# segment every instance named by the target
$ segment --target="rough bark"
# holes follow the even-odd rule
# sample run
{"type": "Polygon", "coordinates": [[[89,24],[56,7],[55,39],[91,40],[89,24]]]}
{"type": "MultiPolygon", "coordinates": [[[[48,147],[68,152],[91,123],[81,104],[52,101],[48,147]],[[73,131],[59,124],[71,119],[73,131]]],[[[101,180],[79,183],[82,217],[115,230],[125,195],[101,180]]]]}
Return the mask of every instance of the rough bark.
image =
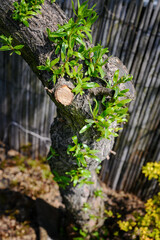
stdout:
{"type": "MultiPolygon", "coordinates": [[[[14,21],[11,16],[13,9],[12,4],[15,0],[0,0],[0,32],[6,35],[10,35],[13,37],[15,44],[24,44],[25,47],[22,50],[22,56],[42,82],[48,94],[57,107],[57,117],[51,127],[51,132],[52,146],[58,154],[58,157],[52,157],[49,162],[52,171],[55,170],[61,175],[70,170],[75,166],[73,160],[66,152],[68,145],[72,143],[72,136],[77,135],[80,142],[85,143],[93,149],[99,150],[98,156],[102,161],[107,158],[113,146],[114,140],[112,136],[110,140],[104,139],[98,142],[96,140],[97,133],[92,129],[91,129],[81,136],[78,131],[84,126],[86,118],[91,118],[88,102],[89,100],[92,106],[94,103],[93,96],[101,99],[104,94],[108,98],[112,98],[113,92],[111,91],[107,91],[104,89],[102,84],[97,81],[102,87],[98,89],[86,90],[84,95],[73,96],[71,91],[74,87],[72,81],[62,78],[60,78],[54,88],[53,83],[47,83],[51,75],[47,72],[38,70],[36,66],[45,64],[47,57],[54,58],[54,48],[52,43],[48,40],[46,31],[47,27],[53,31],[57,29],[57,24],[63,24],[68,21],[65,15],[58,5],[49,3],[47,0],[42,7],[42,14],[37,15],[30,19],[28,28],[22,24],[14,21]],[[65,96],[69,96],[69,100],[65,96]]],[[[97,199],[94,195],[94,191],[100,188],[100,184],[95,170],[99,163],[93,159],[87,159],[88,164],[87,168],[91,171],[94,184],[90,185],[85,185],[80,188],[78,186],[74,187],[71,183],[65,190],[61,189],[61,193],[67,209],[71,215],[75,218],[77,224],[78,224],[83,228],[87,228],[90,232],[96,227],[100,227],[103,223],[104,200],[99,197],[97,199]],[[82,211],[83,204],[87,202],[91,205],[91,209],[86,212],[82,211]],[[91,220],[90,215],[98,216],[99,217],[91,220]]],[[[120,68],[120,76],[121,76],[128,72],[118,58],[110,58],[109,62],[104,67],[106,74],[106,79],[111,79],[115,70],[120,68]]],[[[131,83],[127,83],[126,85],[122,84],[121,89],[130,88],[129,96],[133,98],[134,94],[134,89],[131,83]]],[[[115,122],[112,126],[116,126],[115,122]]]]}

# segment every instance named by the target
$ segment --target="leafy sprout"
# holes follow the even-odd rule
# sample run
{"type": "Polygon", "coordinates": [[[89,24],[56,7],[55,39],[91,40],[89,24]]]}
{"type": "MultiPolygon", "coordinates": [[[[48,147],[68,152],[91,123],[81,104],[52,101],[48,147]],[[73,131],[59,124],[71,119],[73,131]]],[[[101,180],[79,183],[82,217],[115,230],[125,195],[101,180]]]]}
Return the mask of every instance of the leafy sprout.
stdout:
{"type": "Polygon", "coordinates": [[[67,151],[67,153],[72,155],[76,160],[78,167],[82,166],[87,167],[87,164],[86,159],[92,158],[93,159],[99,162],[101,162],[100,160],[95,154],[99,152],[96,150],[89,149],[91,148],[85,144],[79,143],[78,144],[78,140],[77,136],[73,136],[72,138],[74,145],[74,146],[69,145],[67,151]]]}
{"type": "Polygon", "coordinates": [[[116,85],[122,83],[123,83],[130,80],[131,77],[127,76],[125,76],[119,79],[119,71],[116,71],[113,78],[113,85],[112,87],[110,82],[109,81],[110,87],[108,84],[107,86],[114,90],[115,90],[115,92],[113,100],[105,102],[105,95],[102,100],[102,104],[105,108],[105,110],[100,113],[99,112],[100,103],[95,99],[94,98],[95,105],[93,109],[89,101],[89,105],[90,109],[93,119],[86,119],[85,121],[87,124],[83,126],[84,127],[80,130],[80,134],[84,133],[86,131],[91,127],[95,128],[100,134],[100,138],[96,139],[98,141],[103,138],[110,139],[111,135],[115,137],[119,135],[115,132],[117,132],[122,128],[118,127],[114,128],[112,127],[112,123],[116,121],[118,124],[122,122],[126,122],[127,120],[126,118],[128,109],[125,105],[131,101],[131,99],[124,99],[122,100],[118,98],[127,96],[124,94],[130,90],[127,89],[120,91],[118,86],[116,85]]]}
{"type": "Polygon", "coordinates": [[[70,178],[66,176],[63,176],[59,175],[59,173],[57,171],[53,170],[54,178],[53,178],[55,182],[57,182],[61,188],[62,187],[63,189],[67,188],[65,187],[68,186],[70,181],[70,178]]]}
{"type": "Polygon", "coordinates": [[[104,196],[103,197],[103,193],[102,189],[98,189],[95,191],[94,192],[95,197],[98,197],[103,198],[104,196]]]}
{"type": "Polygon", "coordinates": [[[58,31],[52,32],[49,28],[47,29],[48,37],[55,45],[55,54],[59,56],[57,60],[59,59],[59,67],[58,65],[58,60],[55,67],[48,66],[48,62],[51,63],[49,59],[46,60],[46,64],[38,67],[39,70],[46,70],[52,72],[53,75],[49,81],[53,80],[54,85],[58,77],[68,75],[73,81],[76,86],[72,91],[76,94],[84,95],[84,90],[92,88],[99,87],[99,84],[91,81],[91,77],[102,78],[105,76],[102,66],[106,63],[107,60],[103,61],[103,55],[108,52],[108,48],[102,48],[102,46],[98,45],[92,48],[86,48],[86,41],[92,42],[91,25],[95,22],[97,18],[97,14],[94,10],[95,5],[90,9],[88,9],[88,1],[83,2],[82,5],[78,0],[78,11],[76,12],[73,1],[72,2],[72,6],[76,17],[76,21],[72,17],[66,24],[62,25],[58,25],[58,31]],[[84,73],[84,64],[88,70],[84,73]]]}
{"type": "Polygon", "coordinates": [[[0,42],[2,42],[2,47],[0,47],[0,51],[12,51],[10,55],[13,55],[11,54],[15,53],[19,55],[21,55],[21,52],[18,50],[20,50],[25,46],[23,45],[19,45],[13,46],[13,38],[11,36],[7,37],[3,35],[0,35],[0,42]]]}
{"type": "Polygon", "coordinates": [[[21,0],[19,3],[18,1],[13,3],[14,7],[14,11],[13,12],[12,17],[14,20],[22,22],[25,26],[29,27],[28,19],[35,15],[39,13],[40,15],[41,4],[45,3],[44,2],[44,0],[21,0]]]}
{"type": "Polygon", "coordinates": [[[90,180],[91,178],[91,172],[85,168],[84,167],[80,167],[76,169],[72,169],[71,171],[67,172],[66,171],[66,175],[69,175],[71,178],[72,183],[73,181],[73,186],[75,187],[78,183],[80,188],[81,187],[85,184],[91,184],[95,183],[90,180]]]}

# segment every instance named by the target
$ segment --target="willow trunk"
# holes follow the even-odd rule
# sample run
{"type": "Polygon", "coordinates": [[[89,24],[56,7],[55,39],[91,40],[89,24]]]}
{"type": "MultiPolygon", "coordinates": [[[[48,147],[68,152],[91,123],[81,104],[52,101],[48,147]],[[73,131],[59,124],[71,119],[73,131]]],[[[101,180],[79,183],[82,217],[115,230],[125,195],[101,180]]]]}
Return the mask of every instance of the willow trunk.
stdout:
{"type": "MultiPolygon", "coordinates": [[[[53,157],[49,160],[52,172],[54,169],[59,175],[63,175],[67,172],[74,168],[74,163],[72,158],[66,152],[68,145],[72,143],[72,136],[77,135],[80,142],[86,144],[93,149],[99,150],[98,156],[102,161],[107,158],[113,146],[114,140],[112,136],[110,140],[104,139],[98,142],[96,140],[96,133],[93,129],[88,131],[83,135],[79,135],[79,130],[83,127],[87,118],[91,118],[88,101],[93,105],[93,101],[94,95],[99,94],[95,92],[87,91],[81,96],[72,94],[71,90],[75,87],[71,81],[63,78],[59,78],[55,87],[52,82],[48,82],[51,73],[37,70],[37,66],[44,65],[47,58],[53,59],[55,57],[53,44],[48,40],[46,28],[50,28],[53,31],[57,30],[57,24],[64,25],[68,20],[64,13],[57,4],[52,4],[48,1],[45,1],[41,11],[42,13],[35,16],[29,19],[29,27],[24,26],[22,23],[17,22],[12,19],[11,15],[13,11],[13,4],[14,0],[0,0],[0,32],[7,36],[11,35],[15,44],[24,44],[24,48],[22,50],[22,56],[36,75],[41,81],[47,93],[57,107],[57,117],[51,127],[51,132],[52,146],[59,156],[53,157]]],[[[104,204],[104,200],[94,194],[96,190],[101,188],[100,183],[95,170],[99,164],[95,159],[87,159],[87,168],[91,171],[93,184],[73,187],[72,183],[65,189],[60,189],[64,203],[68,212],[83,229],[87,228],[90,232],[97,227],[102,226],[103,222],[104,204]],[[82,210],[84,203],[88,203],[91,207],[86,212],[82,210]]],[[[109,62],[104,67],[106,74],[106,78],[111,78],[116,69],[120,69],[120,76],[128,72],[120,61],[116,58],[110,58],[109,62]]],[[[120,87],[130,89],[130,94],[133,95],[133,90],[132,86],[122,86],[120,87]]],[[[108,97],[111,97],[112,93],[108,93],[108,97]]],[[[103,90],[100,94],[103,97],[103,90]]],[[[116,126],[115,122],[112,127],[116,126]]]]}

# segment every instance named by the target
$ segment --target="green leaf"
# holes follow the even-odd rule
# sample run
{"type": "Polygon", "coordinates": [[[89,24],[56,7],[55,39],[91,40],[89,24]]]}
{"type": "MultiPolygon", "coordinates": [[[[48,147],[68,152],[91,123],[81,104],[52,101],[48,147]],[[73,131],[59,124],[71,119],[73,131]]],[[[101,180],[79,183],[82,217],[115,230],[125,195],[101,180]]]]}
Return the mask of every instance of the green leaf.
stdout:
{"type": "Polygon", "coordinates": [[[92,35],[87,31],[89,30],[83,30],[86,34],[87,35],[90,42],[92,43],[92,35]]]}
{"type": "Polygon", "coordinates": [[[81,87],[82,86],[78,85],[71,91],[76,93],[76,96],[79,92],[81,96],[84,92],[81,87]]]}
{"type": "Polygon", "coordinates": [[[85,159],[83,155],[78,156],[78,159],[76,160],[79,160],[81,164],[85,167],[87,167],[87,164],[85,159]]]}
{"type": "Polygon", "coordinates": [[[77,57],[82,59],[83,61],[84,59],[84,58],[82,54],[78,52],[74,52],[73,50],[73,55],[77,57]]]}
{"type": "Polygon", "coordinates": [[[113,132],[111,132],[111,134],[112,136],[117,137],[119,135],[117,133],[113,132]]]}
{"type": "MultiPolygon", "coordinates": [[[[33,15],[33,16],[37,14],[36,12],[32,11],[27,11],[27,15],[32,15],[33,15]]],[[[28,17],[29,17],[30,16],[28,16],[28,17]]]]}
{"type": "Polygon", "coordinates": [[[52,157],[52,155],[50,155],[47,159],[48,162],[52,157]]]}
{"type": "Polygon", "coordinates": [[[61,52],[61,58],[63,62],[65,62],[66,54],[66,50],[68,46],[65,42],[62,43],[61,52]]]}
{"type": "Polygon", "coordinates": [[[82,79],[82,82],[86,82],[90,80],[90,77],[86,77],[82,79]]]}
{"type": "Polygon", "coordinates": [[[71,0],[72,6],[73,11],[76,16],[77,16],[77,13],[76,13],[73,0],[71,0]]]}
{"type": "Polygon", "coordinates": [[[91,70],[91,71],[93,74],[95,70],[94,67],[93,63],[90,63],[89,66],[91,70]]]}
{"type": "Polygon", "coordinates": [[[50,40],[54,41],[56,37],[57,38],[60,37],[64,37],[68,34],[64,32],[50,32],[49,37],[50,40]]]}
{"type": "Polygon", "coordinates": [[[89,89],[99,87],[99,84],[98,83],[90,82],[88,83],[83,83],[82,87],[86,89],[89,89]]]}
{"type": "Polygon", "coordinates": [[[77,37],[75,38],[77,42],[85,46],[87,45],[85,43],[81,38],[77,37]]]}
{"type": "Polygon", "coordinates": [[[78,29],[77,33],[82,39],[87,37],[79,30],[78,29]]]}
{"type": "Polygon", "coordinates": [[[37,66],[37,69],[40,70],[45,70],[49,67],[43,66],[45,65],[43,65],[37,66]]]}
{"type": "Polygon", "coordinates": [[[96,118],[97,115],[99,110],[99,104],[95,98],[94,100],[96,104],[95,107],[93,111],[93,118],[96,118]]]}
{"type": "Polygon", "coordinates": [[[2,42],[12,42],[12,40],[11,35],[8,39],[6,36],[2,35],[0,35],[0,38],[4,41],[2,42]],[[9,40],[10,40],[11,41],[9,41],[9,40]]]}
{"type": "Polygon", "coordinates": [[[73,74],[70,72],[69,65],[69,64],[68,61],[65,65],[66,73],[72,78],[73,78],[73,74]]]}
{"type": "Polygon", "coordinates": [[[133,77],[132,75],[124,75],[126,76],[122,76],[119,80],[118,83],[124,83],[128,81],[131,81],[133,77]]]}
{"type": "Polygon", "coordinates": [[[60,45],[57,45],[55,52],[56,56],[58,54],[61,48],[60,45]]]}
{"type": "Polygon", "coordinates": [[[71,38],[71,36],[69,40],[69,45],[71,49],[70,50],[72,55],[73,51],[73,48],[75,44],[75,38],[71,38]]]}
{"type": "Polygon", "coordinates": [[[90,178],[91,176],[91,172],[88,170],[84,168],[82,168],[81,171],[82,176],[86,178],[90,178]]]}
{"type": "Polygon", "coordinates": [[[108,62],[108,59],[104,60],[106,61],[102,61],[102,63],[99,63],[99,67],[100,65],[101,67],[108,62]]]}
{"type": "Polygon", "coordinates": [[[74,176],[73,183],[74,188],[77,184],[78,182],[78,176],[74,176]]]}
{"type": "Polygon", "coordinates": [[[114,99],[116,99],[118,97],[119,93],[119,87],[117,86],[115,87],[114,88],[115,92],[114,95],[114,99]]]}
{"type": "Polygon", "coordinates": [[[105,117],[104,119],[102,116],[98,116],[97,119],[99,121],[102,123],[106,123],[105,117]]]}
{"type": "Polygon", "coordinates": [[[74,146],[68,145],[67,152],[67,154],[72,154],[69,152],[72,152],[76,150],[76,146],[74,146]]]}
{"type": "Polygon", "coordinates": [[[76,61],[74,60],[70,60],[72,61],[68,62],[69,65],[73,67],[76,65],[76,61]]]}
{"type": "Polygon", "coordinates": [[[92,125],[95,121],[91,119],[86,119],[85,122],[90,123],[92,123],[92,125]]]}
{"type": "MultiPolygon", "coordinates": [[[[77,72],[80,72],[83,66],[84,65],[80,64],[79,63],[77,72]]],[[[83,78],[82,81],[83,83],[84,79],[85,79],[87,78],[83,78]]]]}
{"type": "Polygon", "coordinates": [[[84,237],[88,236],[86,235],[88,234],[80,229],[80,235],[84,237]]]}
{"type": "Polygon", "coordinates": [[[23,45],[18,45],[14,47],[14,50],[18,50],[23,48],[25,46],[23,45]]]}
{"type": "Polygon", "coordinates": [[[119,92],[121,93],[125,93],[129,91],[129,89],[125,89],[121,91],[119,92]]]}
{"type": "Polygon", "coordinates": [[[46,64],[45,62],[46,66],[46,67],[50,68],[50,59],[48,57],[46,60],[46,64]]]}
{"type": "Polygon", "coordinates": [[[29,24],[27,20],[24,20],[22,19],[23,24],[27,27],[29,27],[29,24]]]}
{"type": "Polygon", "coordinates": [[[78,139],[76,135],[72,137],[72,139],[76,146],[78,143],[78,139]]]}
{"type": "Polygon", "coordinates": [[[93,115],[92,106],[91,108],[91,104],[92,103],[88,102],[89,103],[89,107],[92,115],[93,115]]]}
{"type": "Polygon", "coordinates": [[[120,107],[121,107],[128,103],[132,101],[132,99],[125,99],[117,103],[117,106],[120,107]]]}
{"type": "Polygon", "coordinates": [[[70,181],[70,178],[69,178],[65,176],[61,176],[62,181],[66,182],[70,181]]]}
{"type": "Polygon", "coordinates": [[[98,232],[94,232],[92,235],[98,238],[99,237],[99,233],[98,232]]]}
{"type": "Polygon", "coordinates": [[[101,115],[104,119],[107,115],[112,115],[114,112],[114,108],[108,108],[102,112],[101,115]]]}
{"type": "Polygon", "coordinates": [[[15,53],[19,55],[21,55],[21,52],[16,50],[15,49],[15,53]]]}
{"type": "Polygon", "coordinates": [[[87,17],[87,16],[85,9],[86,11],[88,7],[87,2],[88,4],[88,0],[84,2],[83,2],[78,10],[78,16],[82,16],[87,17]]]}
{"type": "MultiPolygon", "coordinates": [[[[107,50],[109,49],[107,48],[103,48],[101,51],[101,56],[102,56],[110,51],[107,50]]],[[[109,60],[104,60],[107,61],[109,60]]]]}
{"type": "Polygon", "coordinates": [[[116,70],[114,74],[113,79],[114,84],[117,83],[119,75],[119,70],[116,70]]]}
{"type": "Polygon", "coordinates": [[[94,184],[94,182],[92,181],[88,181],[86,179],[84,183],[89,185],[90,184],[94,184]]]}
{"type": "Polygon", "coordinates": [[[92,126],[94,122],[92,123],[90,123],[84,126],[79,132],[81,135],[83,133],[92,126]]]}
{"type": "Polygon", "coordinates": [[[96,12],[93,12],[94,16],[91,18],[89,22],[89,26],[90,26],[97,20],[98,16],[96,12]]]}
{"type": "Polygon", "coordinates": [[[104,130],[104,135],[105,139],[109,139],[108,138],[110,134],[109,130],[107,129],[104,130]]]}
{"type": "Polygon", "coordinates": [[[59,57],[51,61],[50,66],[52,67],[58,63],[60,59],[59,57]]]}
{"type": "Polygon", "coordinates": [[[80,4],[79,0],[77,0],[78,6],[78,10],[80,8],[80,4]]]}
{"type": "Polygon", "coordinates": [[[55,150],[56,149],[51,148],[53,147],[51,145],[50,149],[52,156],[58,156],[58,155],[55,150]]]}
{"type": "Polygon", "coordinates": [[[12,50],[11,47],[6,45],[7,46],[2,46],[0,49],[0,51],[5,51],[12,50]]]}
{"type": "Polygon", "coordinates": [[[74,226],[72,227],[74,231],[78,231],[78,228],[74,226]]]}
{"type": "Polygon", "coordinates": [[[104,79],[105,73],[100,65],[99,67],[98,65],[98,69],[100,73],[102,79],[103,77],[104,79]]]}
{"type": "Polygon", "coordinates": [[[94,160],[98,161],[96,162],[101,162],[100,158],[95,155],[94,155],[90,157],[95,159],[94,160]]]}
{"type": "Polygon", "coordinates": [[[52,76],[48,81],[48,82],[53,81],[54,85],[56,84],[56,77],[57,79],[56,75],[52,75],[52,76]]]}
{"type": "Polygon", "coordinates": [[[116,108],[115,113],[122,114],[126,114],[128,110],[128,108],[126,107],[124,108],[117,109],[116,108]]]}

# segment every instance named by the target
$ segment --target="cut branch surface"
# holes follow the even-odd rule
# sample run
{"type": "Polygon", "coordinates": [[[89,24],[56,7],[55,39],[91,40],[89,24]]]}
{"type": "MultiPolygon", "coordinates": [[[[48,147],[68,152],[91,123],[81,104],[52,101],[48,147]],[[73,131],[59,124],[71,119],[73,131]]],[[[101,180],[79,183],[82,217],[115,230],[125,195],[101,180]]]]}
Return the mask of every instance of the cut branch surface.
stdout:
{"type": "Polygon", "coordinates": [[[74,95],[71,91],[71,90],[67,85],[63,85],[61,86],[57,89],[55,91],[55,98],[57,102],[59,102],[65,106],[70,105],[72,102],[74,95]]]}

